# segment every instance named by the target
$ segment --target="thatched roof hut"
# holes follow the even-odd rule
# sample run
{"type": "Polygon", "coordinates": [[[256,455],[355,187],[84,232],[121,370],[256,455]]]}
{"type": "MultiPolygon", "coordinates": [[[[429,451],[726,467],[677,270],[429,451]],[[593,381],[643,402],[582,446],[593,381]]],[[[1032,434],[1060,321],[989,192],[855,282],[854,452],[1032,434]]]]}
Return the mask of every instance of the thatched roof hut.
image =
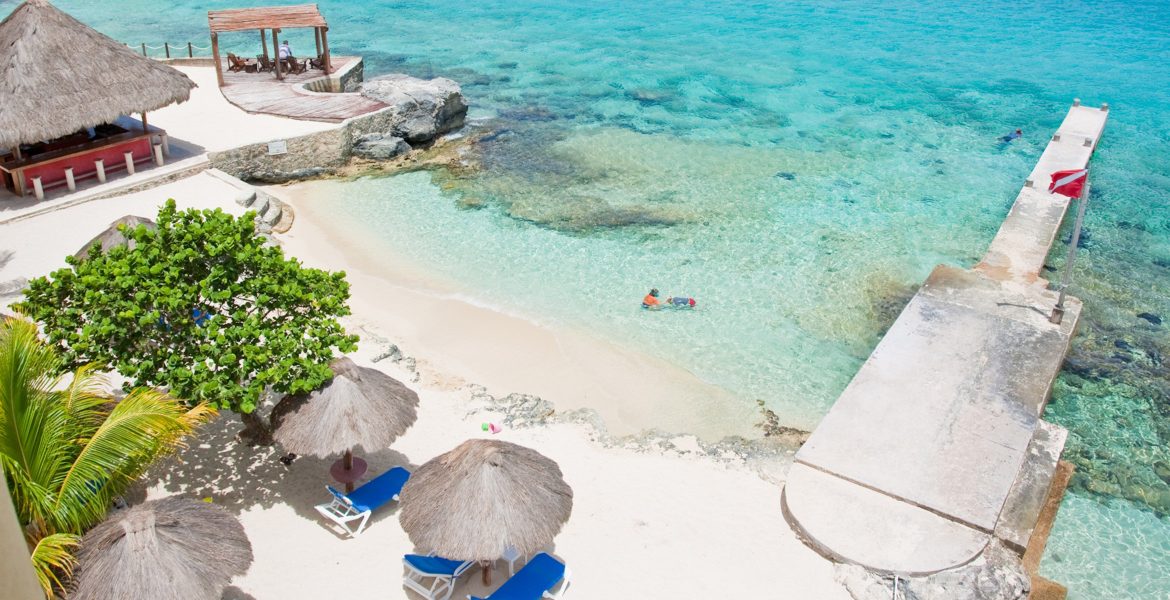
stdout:
{"type": "Polygon", "coordinates": [[[498,440],[472,439],[425,463],[412,474],[400,496],[400,523],[418,549],[456,560],[493,561],[502,556],[509,545],[523,554],[529,555],[550,545],[570,516],[573,502],[573,493],[556,462],[529,448],[498,440]]]}
{"type": "Polygon", "coordinates": [[[107,600],[113,598],[153,600],[218,600],[233,576],[245,573],[253,559],[251,546],[240,523],[223,508],[195,500],[172,497],[148,502],[115,513],[84,536],[78,555],[79,563],[73,579],[75,590],[68,596],[70,600],[107,600]]]}
{"type": "Polygon", "coordinates": [[[358,366],[348,358],[342,357],[330,364],[335,377],[321,388],[308,394],[284,400],[277,406],[274,420],[277,426],[274,437],[285,448],[295,453],[324,457],[350,451],[359,445],[368,452],[387,448],[417,420],[418,395],[402,383],[376,369],[358,366]]]}
{"type": "Polygon", "coordinates": [[[147,218],[128,215],[113,221],[108,228],[83,246],[74,256],[83,260],[88,259],[90,251],[95,244],[100,244],[103,253],[108,252],[111,248],[131,242],[120,228],[123,224],[127,229],[132,229],[142,225],[151,230],[157,229],[155,222],[147,218]]]}
{"type": "Polygon", "coordinates": [[[89,27],[51,5],[47,0],[27,0],[0,23],[0,112],[0,149],[58,138],[84,128],[112,122],[122,115],[150,111],[188,99],[194,84],[186,75],[170,67],[139,55],[129,48],[89,27]]]}

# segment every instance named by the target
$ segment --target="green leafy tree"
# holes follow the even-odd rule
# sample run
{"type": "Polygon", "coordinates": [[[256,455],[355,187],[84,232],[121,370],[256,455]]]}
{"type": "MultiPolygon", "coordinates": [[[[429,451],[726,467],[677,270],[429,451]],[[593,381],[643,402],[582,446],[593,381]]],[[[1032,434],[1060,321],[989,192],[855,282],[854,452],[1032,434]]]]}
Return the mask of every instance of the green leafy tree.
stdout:
{"type": "Polygon", "coordinates": [[[349,287],[344,274],[303,267],[297,260],[286,258],[279,247],[267,245],[254,229],[252,212],[238,219],[220,210],[177,210],[172,199],[158,213],[157,230],[141,226],[123,230],[130,243],[113,247],[104,253],[96,243],[87,259],[68,258],[69,267],[32,281],[19,310],[43,324],[45,333],[72,365],[92,363],[116,370],[138,386],[164,386],[176,397],[240,413],[254,441],[271,444],[271,427],[254,412],[267,388],[281,394],[298,394],[314,390],[333,376],[328,365],[336,352],[354,351],[358,337],[347,334],[337,319],[348,314],[349,287]]]}
{"type": "Polygon", "coordinates": [[[215,410],[202,403],[190,408],[158,391],[144,388],[134,389],[118,403],[100,393],[104,382],[89,365],[62,378],[65,363],[55,349],[39,340],[35,324],[11,318],[0,323],[0,459],[16,512],[31,548],[31,559],[47,596],[52,597],[53,589],[62,587],[58,576],[69,573],[74,563],[73,552],[82,533],[105,518],[113,498],[123,493],[155,460],[177,448],[182,438],[215,414],[215,410]]]}

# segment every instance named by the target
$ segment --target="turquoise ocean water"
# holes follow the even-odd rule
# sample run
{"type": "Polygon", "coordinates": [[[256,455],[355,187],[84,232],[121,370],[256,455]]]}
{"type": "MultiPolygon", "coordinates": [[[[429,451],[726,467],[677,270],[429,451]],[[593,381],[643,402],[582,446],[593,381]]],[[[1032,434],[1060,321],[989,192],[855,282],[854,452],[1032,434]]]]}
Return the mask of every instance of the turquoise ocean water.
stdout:
{"type": "MultiPolygon", "coordinates": [[[[1049,545],[1041,573],[1069,585],[1072,599],[1170,598],[1170,387],[1164,362],[1170,345],[1170,216],[1170,2],[1061,2],[799,1],[783,2],[484,1],[468,3],[416,1],[321,2],[335,52],[365,55],[368,75],[392,72],[451,77],[464,85],[475,127],[490,130],[477,174],[436,172],[348,182],[335,199],[337,219],[366,228],[390,251],[406,255],[459,284],[471,298],[545,321],[583,326],[619,343],[651,349],[749,402],[761,398],[789,424],[811,428],[835,399],[919,283],[939,262],[969,267],[982,255],[1026,176],[1074,97],[1114,107],[1093,167],[1094,187],[1074,292],[1087,303],[1083,325],[1046,417],[1071,429],[1066,455],[1079,469],[1049,545]],[[696,313],[644,314],[636,305],[650,286],[699,299],[696,313]],[[1022,126],[1025,138],[1005,148],[995,138],[1022,126]]],[[[115,3],[61,0],[57,4],[120,41],[206,44],[206,9],[251,4],[246,0],[126,0],[115,3]]],[[[223,40],[228,47],[255,54],[252,34],[223,40]]],[[[293,47],[308,55],[312,36],[292,32],[293,47]]],[[[1050,264],[1060,266],[1066,246],[1057,244],[1050,264]]],[[[0,15],[16,4],[0,0],[0,15]]]]}

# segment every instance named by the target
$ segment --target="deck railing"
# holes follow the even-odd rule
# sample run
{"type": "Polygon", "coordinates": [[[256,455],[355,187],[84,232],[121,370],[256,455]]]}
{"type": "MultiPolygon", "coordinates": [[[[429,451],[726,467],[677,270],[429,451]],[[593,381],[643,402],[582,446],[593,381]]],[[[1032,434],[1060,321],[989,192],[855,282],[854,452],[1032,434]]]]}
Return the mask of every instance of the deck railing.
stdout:
{"type": "Polygon", "coordinates": [[[127,46],[139,50],[143,56],[150,58],[176,58],[184,56],[188,58],[205,57],[211,57],[210,49],[211,45],[203,46],[198,46],[191,42],[182,43],[173,45],[168,42],[164,42],[163,45],[155,46],[142,42],[136,46],[127,43],[127,46]],[[205,55],[203,51],[208,51],[205,55]]]}

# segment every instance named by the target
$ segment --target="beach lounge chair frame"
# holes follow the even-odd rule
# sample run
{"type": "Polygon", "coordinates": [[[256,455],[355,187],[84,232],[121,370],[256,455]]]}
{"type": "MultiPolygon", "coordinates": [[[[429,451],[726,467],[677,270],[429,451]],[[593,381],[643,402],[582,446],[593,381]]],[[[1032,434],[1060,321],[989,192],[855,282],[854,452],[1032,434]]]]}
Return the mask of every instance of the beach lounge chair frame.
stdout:
{"type": "Polygon", "coordinates": [[[258,69],[259,72],[269,72],[274,70],[276,65],[274,61],[269,59],[266,55],[257,55],[257,60],[259,64],[258,69]]]}
{"type": "Polygon", "coordinates": [[[406,569],[404,586],[416,592],[429,600],[448,600],[454,591],[455,582],[468,570],[475,565],[475,561],[465,561],[461,563],[436,556],[432,554],[426,556],[412,555],[404,555],[403,563],[406,569]],[[431,580],[428,586],[426,582],[427,578],[431,580]]]}
{"type": "Polygon", "coordinates": [[[228,71],[239,72],[241,71],[252,73],[257,71],[258,67],[256,64],[249,61],[232,53],[228,53],[227,57],[229,64],[228,71]]]}
{"type": "Polygon", "coordinates": [[[485,598],[468,595],[468,600],[538,600],[542,598],[552,600],[562,600],[571,583],[571,570],[562,562],[543,551],[535,556],[497,590],[485,598]],[[551,579],[559,569],[560,575],[558,579],[551,579]]]}
{"type": "Polygon", "coordinates": [[[329,502],[314,507],[323,516],[343,529],[352,537],[360,535],[366,526],[373,511],[393,501],[397,501],[400,493],[411,473],[402,467],[394,467],[348,494],[343,493],[330,486],[326,486],[333,499],[329,502]],[[358,521],[356,530],[351,524],[358,521]]]}

